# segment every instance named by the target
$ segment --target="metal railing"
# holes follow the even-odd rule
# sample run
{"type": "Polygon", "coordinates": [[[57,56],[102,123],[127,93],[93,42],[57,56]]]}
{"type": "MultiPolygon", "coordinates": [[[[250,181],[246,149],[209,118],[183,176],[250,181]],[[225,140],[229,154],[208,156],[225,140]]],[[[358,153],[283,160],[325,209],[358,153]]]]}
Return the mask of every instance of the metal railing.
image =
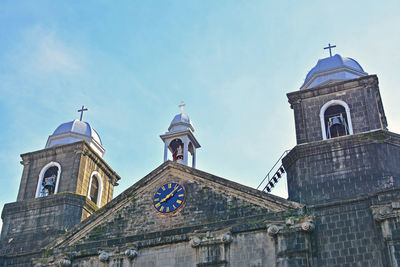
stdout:
{"type": "Polygon", "coordinates": [[[288,154],[291,150],[289,149],[290,150],[285,150],[270,170],[261,182],[257,188],[258,189],[262,186],[265,181],[267,180],[267,182],[265,186],[262,190],[263,191],[271,192],[272,189],[285,172],[285,169],[284,169],[282,164],[281,163],[282,158],[288,154]],[[280,166],[277,169],[276,166],[280,166]],[[274,173],[273,170],[277,170],[274,173]],[[275,174],[271,176],[271,173],[275,174]]]}

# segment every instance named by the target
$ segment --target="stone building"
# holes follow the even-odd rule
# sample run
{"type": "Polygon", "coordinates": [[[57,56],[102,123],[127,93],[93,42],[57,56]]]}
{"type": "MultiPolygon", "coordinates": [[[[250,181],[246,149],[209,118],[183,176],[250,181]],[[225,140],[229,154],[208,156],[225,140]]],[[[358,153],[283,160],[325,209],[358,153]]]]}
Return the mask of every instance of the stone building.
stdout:
{"type": "Polygon", "coordinates": [[[5,205],[2,215],[3,227],[1,234],[0,266],[250,266],[383,266],[399,266],[400,256],[400,182],[400,135],[388,131],[376,75],[367,74],[356,60],[336,55],[320,60],[309,73],[300,89],[287,95],[295,118],[297,144],[283,159],[262,190],[257,190],[196,169],[196,149],[200,148],[190,119],[183,111],[174,117],[167,132],[160,136],[164,144],[164,163],[112,200],[113,188],[120,178],[101,157],[105,150],[98,135],[88,123],[76,120],[62,125],[50,136],[45,149],[21,155],[24,169],[17,201],[5,205]],[[268,194],[283,174],[287,175],[289,196],[288,200],[268,194]]]}

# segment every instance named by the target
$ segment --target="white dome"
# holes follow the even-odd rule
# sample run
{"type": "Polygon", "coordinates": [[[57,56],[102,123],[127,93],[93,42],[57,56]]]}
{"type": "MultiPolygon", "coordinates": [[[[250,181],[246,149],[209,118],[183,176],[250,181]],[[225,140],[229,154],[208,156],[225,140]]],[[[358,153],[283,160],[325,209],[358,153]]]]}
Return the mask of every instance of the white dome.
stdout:
{"type": "Polygon", "coordinates": [[[168,129],[168,131],[172,132],[181,131],[189,129],[194,132],[194,128],[192,122],[188,116],[189,115],[187,115],[183,113],[179,113],[181,114],[177,114],[172,121],[168,129]]]}
{"type": "Polygon", "coordinates": [[[77,120],[72,121],[64,123],[57,127],[53,134],[49,137],[45,148],[82,141],[83,140],[87,142],[92,148],[102,156],[104,154],[105,150],[103,146],[100,138],[97,132],[93,129],[89,123],[77,120]]]}
{"type": "Polygon", "coordinates": [[[305,80],[303,84],[300,89],[308,89],[316,86],[338,81],[349,79],[353,79],[368,75],[357,61],[351,58],[343,57],[337,54],[336,55],[322,59],[318,60],[316,66],[311,69],[307,75],[305,80]]]}

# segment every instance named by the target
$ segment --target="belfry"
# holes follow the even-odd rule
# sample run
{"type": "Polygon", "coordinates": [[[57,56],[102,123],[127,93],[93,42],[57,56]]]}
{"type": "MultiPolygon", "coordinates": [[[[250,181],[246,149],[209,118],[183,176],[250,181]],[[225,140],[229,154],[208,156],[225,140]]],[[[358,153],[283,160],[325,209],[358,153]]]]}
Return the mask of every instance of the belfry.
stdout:
{"type": "MultiPolygon", "coordinates": [[[[105,151],[100,138],[98,134],[88,122],[82,121],[82,112],[81,119],[63,123],[50,135],[44,149],[21,155],[23,170],[17,201],[5,205],[2,213],[3,225],[1,237],[1,242],[6,254],[19,253],[26,253],[46,245],[53,240],[70,229],[75,225],[88,217],[111,200],[113,195],[114,186],[118,185],[119,175],[106,163],[102,157],[105,151]]],[[[83,106],[81,112],[86,110],[83,106]]]]}
{"type": "Polygon", "coordinates": [[[168,160],[168,151],[170,151],[172,155],[172,161],[180,163],[189,166],[189,155],[192,159],[191,167],[196,168],[196,149],[201,147],[199,143],[193,134],[194,130],[193,124],[188,115],[183,112],[183,107],[186,105],[182,102],[179,106],[181,109],[181,113],[176,115],[172,121],[166,133],[160,136],[164,143],[164,162],[168,160]]]}

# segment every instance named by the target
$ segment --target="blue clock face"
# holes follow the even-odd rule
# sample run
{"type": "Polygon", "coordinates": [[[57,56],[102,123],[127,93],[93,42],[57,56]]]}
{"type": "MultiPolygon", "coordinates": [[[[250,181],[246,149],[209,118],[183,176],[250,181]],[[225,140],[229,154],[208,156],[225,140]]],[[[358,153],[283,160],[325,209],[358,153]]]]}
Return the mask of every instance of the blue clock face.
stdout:
{"type": "Polygon", "coordinates": [[[184,204],[185,198],[185,190],[183,186],[174,182],[170,182],[163,185],[155,192],[153,202],[153,206],[158,213],[165,214],[171,214],[177,211],[184,204]]]}

